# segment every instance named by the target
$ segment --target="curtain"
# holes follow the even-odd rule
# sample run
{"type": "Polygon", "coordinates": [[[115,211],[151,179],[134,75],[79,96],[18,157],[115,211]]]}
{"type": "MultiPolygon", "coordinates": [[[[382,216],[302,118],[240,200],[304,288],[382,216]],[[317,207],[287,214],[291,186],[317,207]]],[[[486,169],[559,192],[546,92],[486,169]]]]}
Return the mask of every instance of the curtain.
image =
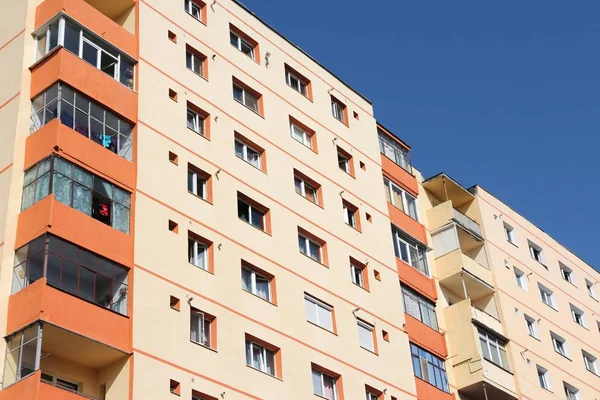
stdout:
{"type": "Polygon", "coordinates": [[[269,300],[269,283],[268,279],[256,276],[256,294],[260,297],[264,299],[269,300]]]}
{"type": "Polygon", "coordinates": [[[202,317],[201,314],[193,313],[191,314],[190,329],[190,337],[192,341],[198,343],[202,343],[201,340],[201,330],[200,321],[202,317]]]}
{"type": "Polygon", "coordinates": [[[335,400],[335,381],[332,377],[324,376],[323,383],[324,383],[323,388],[323,396],[328,399],[331,400],[335,400]]]}

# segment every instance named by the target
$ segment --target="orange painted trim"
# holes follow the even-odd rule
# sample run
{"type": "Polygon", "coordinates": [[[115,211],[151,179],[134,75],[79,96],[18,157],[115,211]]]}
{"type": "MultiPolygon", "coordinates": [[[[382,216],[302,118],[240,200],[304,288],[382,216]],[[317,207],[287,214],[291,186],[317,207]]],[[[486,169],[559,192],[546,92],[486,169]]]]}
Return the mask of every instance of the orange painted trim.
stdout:
{"type": "MultiPolygon", "coordinates": [[[[297,178],[303,181],[313,187],[316,191],[317,198],[317,202],[316,204],[322,208],[323,208],[323,201],[322,186],[317,182],[307,176],[295,168],[294,167],[293,173],[294,171],[294,178],[297,178]]],[[[312,202],[311,200],[307,199],[308,200],[312,202]]],[[[301,195],[300,193],[297,194],[301,195]]]]}
{"type": "Polygon", "coordinates": [[[343,114],[343,121],[341,121],[345,126],[349,127],[349,125],[348,108],[346,104],[333,95],[330,95],[332,105],[334,103],[335,103],[342,108],[343,114]]]}
{"type": "MultiPolygon", "coordinates": [[[[329,289],[308,279],[303,275],[268,257],[243,243],[242,243],[206,224],[190,215],[186,214],[167,204],[138,189],[136,192],[180,215],[189,220],[193,221],[206,229],[211,231],[263,259],[300,278],[306,282],[311,284],[323,291],[355,307],[359,307],[357,304],[335,293],[329,289]]],[[[393,327],[398,330],[404,332],[402,328],[389,321],[362,307],[361,306],[362,311],[393,327]]],[[[397,269],[392,270],[397,274],[397,269]]]]}
{"type": "Polygon", "coordinates": [[[6,106],[9,103],[20,95],[20,92],[17,92],[17,93],[4,102],[5,103],[0,104],[0,110],[6,106]]]}
{"type": "MultiPolygon", "coordinates": [[[[260,155],[260,159],[261,163],[260,170],[265,173],[267,172],[267,157],[266,152],[264,148],[240,133],[234,130],[234,138],[243,143],[247,146],[258,152],[260,155]]],[[[216,165],[198,154],[198,156],[204,160],[210,163],[211,165],[216,166],[216,165]]],[[[170,140],[174,143],[183,147],[183,146],[171,139],[170,140]]],[[[196,156],[197,153],[190,150],[196,156]]],[[[187,150],[189,150],[188,148],[184,147],[187,150]]],[[[144,123],[148,127],[150,126],[144,123]]],[[[159,132],[153,129],[157,133],[159,132]]]]}
{"type": "Polygon", "coordinates": [[[444,359],[448,356],[447,348],[445,339],[445,335],[431,328],[410,315],[405,313],[405,329],[408,334],[409,340],[419,346],[441,358],[444,359]]]}
{"type": "MultiPolygon", "coordinates": [[[[176,23],[144,0],[139,1],[148,7],[162,17],[185,32],[194,39],[210,49],[215,54],[219,56],[241,72],[247,74],[248,78],[254,81],[279,98],[314,122],[349,146],[355,148],[356,152],[359,153],[374,163],[378,166],[381,166],[379,161],[362,152],[361,149],[354,147],[352,143],[345,139],[343,136],[339,135],[315,119],[309,114],[306,113],[287,100],[276,91],[269,88],[263,85],[255,78],[251,75],[248,75],[246,71],[240,68],[236,62],[231,61],[199,38],[176,23]]],[[[372,114],[364,110],[368,115],[372,116],[372,114]]],[[[146,60],[143,60],[150,65],[153,65],[146,60]]],[[[359,105],[358,107],[362,109],[359,105]]]]}
{"type": "MultiPolygon", "coordinates": [[[[355,225],[353,228],[359,232],[362,232],[361,225],[360,211],[359,208],[348,201],[344,199],[342,201],[343,205],[354,213],[355,225]]],[[[352,225],[347,224],[350,226],[352,225]]]]}
{"type": "Polygon", "coordinates": [[[268,279],[269,281],[269,286],[271,298],[271,303],[277,306],[277,303],[276,276],[266,271],[243,259],[242,258],[241,263],[242,267],[253,271],[259,275],[268,279]]]}
{"type": "Polygon", "coordinates": [[[254,55],[253,61],[260,65],[261,64],[260,53],[260,47],[258,42],[238,28],[234,25],[230,23],[229,25],[230,31],[245,41],[253,47],[254,55]]]}
{"type": "Polygon", "coordinates": [[[237,86],[241,88],[246,92],[250,93],[252,96],[256,97],[258,104],[258,115],[264,118],[265,113],[264,112],[264,104],[263,95],[259,92],[243,82],[239,79],[234,76],[232,78],[233,85],[237,86]]]}
{"type": "Polygon", "coordinates": [[[271,216],[270,209],[255,200],[244,194],[238,191],[237,194],[237,198],[248,205],[258,210],[264,214],[264,232],[272,236],[271,223],[271,216]]]}
{"type": "MultiPolygon", "coordinates": [[[[299,163],[305,166],[342,189],[351,194],[365,204],[382,215],[387,217],[387,211],[383,211],[361,198],[360,196],[344,187],[340,183],[315,169],[303,161],[293,155],[267,138],[251,128],[220,107],[210,101],[189,87],[167,74],[156,66],[142,58],[139,60],[144,62],[161,74],[176,83],[196,96],[200,98],[230,118],[238,124],[270,144],[299,163]]],[[[182,147],[186,148],[167,136],[165,137],[182,147]]],[[[148,127],[158,133],[161,133],[147,124],[144,123],[148,127]]]]}
{"type": "Polygon", "coordinates": [[[223,304],[192,289],[179,284],[171,280],[141,266],[136,263],[135,268],[139,269],[163,281],[188,292],[220,307],[225,310],[234,314],[246,320],[256,324],[266,329],[284,337],[332,359],[350,368],[366,375],[393,388],[413,397],[416,397],[416,395],[396,386],[391,382],[386,381],[364,370],[349,362],[347,362],[332,355],[309,344],[302,341],[291,335],[278,330],[267,324],[243,314],[236,310],[223,304]]]}
{"type": "Polygon", "coordinates": [[[415,376],[415,382],[417,391],[418,399],[427,400],[454,400],[454,395],[450,393],[447,393],[441,390],[427,382],[415,376]]]}
{"type": "Polygon", "coordinates": [[[388,202],[387,204],[389,215],[390,220],[393,224],[401,229],[405,233],[422,243],[427,243],[427,236],[426,229],[423,225],[406,214],[404,212],[388,202]]]}
{"type": "Polygon", "coordinates": [[[56,82],[61,81],[94,100],[129,121],[135,123],[138,115],[138,97],[137,93],[75,55],[63,48],[59,48],[31,68],[31,98],[35,97],[56,82]]]}
{"type": "Polygon", "coordinates": [[[245,337],[246,341],[250,341],[255,343],[265,348],[274,352],[275,356],[275,361],[276,369],[275,376],[283,381],[282,362],[282,356],[280,347],[278,347],[257,337],[247,333],[245,333],[245,337]]]}
{"type": "MultiPolygon", "coordinates": [[[[188,162],[188,171],[192,171],[202,178],[206,180],[206,199],[200,197],[201,199],[206,201],[211,204],[213,204],[213,184],[212,175],[203,170],[188,162]]],[[[193,195],[190,191],[189,193],[193,195]]],[[[198,197],[200,196],[195,196],[198,197]]]]}
{"type": "Polygon", "coordinates": [[[384,176],[400,186],[415,197],[417,197],[419,192],[419,188],[418,183],[415,177],[403,168],[383,154],[381,154],[381,163],[384,176]]]}
{"type": "Polygon", "coordinates": [[[195,112],[203,119],[202,123],[203,125],[202,129],[203,135],[198,134],[209,140],[211,139],[211,121],[210,114],[204,110],[194,104],[188,100],[186,104],[187,108],[195,112]]]}
{"type": "Polygon", "coordinates": [[[328,268],[328,259],[327,242],[303,228],[299,226],[297,227],[298,235],[301,235],[318,244],[321,246],[321,253],[322,259],[320,263],[328,268]]]}
{"type": "Polygon", "coordinates": [[[338,400],[344,400],[343,386],[343,382],[341,374],[340,374],[322,366],[311,362],[311,370],[318,371],[336,380],[336,386],[338,397],[337,395],[338,400]]]}
{"type": "Polygon", "coordinates": [[[207,269],[209,273],[214,274],[215,263],[214,260],[214,243],[208,239],[188,229],[188,237],[189,237],[206,246],[208,250],[208,264],[207,269]]]}
{"type": "Polygon", "coordinates": [[[437,299],[437,293],[434,279],[430,278],[413,267],[405,263],[402,259],[396,258],[397,271],[400,281],[413,289],[435,303],[437,299]]]}
{"type": "Polygon", "coordinates": [[[230,385],[220,381],[214,379],[208,376],[200,374],[198,372],[188,369],[159,357],[146,352],[136,348],[134,348],[134,354],[139,354],[179,370],[198,377],[218,385],[224,387],[249,398],[257,400],[264,400],[261,398],[253,395],[249,393],[230,385]]]}
{"type": "Polygon", "coordinates": [[[137,37],[93,7],[83,0],[45,0],[36,8],[35,19],[35,30],[62,11],[71,17],[87,29],[127,54],[132,57],[137,58],[138,54],[137,37]]]}
{"type": "MultiPolygon", "coordinates": [[[[306,125],[290,115],[289,117],[290,123],[290,130],[291,130],[291,124],[293,124],[305,131],[310,137],[311,145],[311,150],[318,154],[318,147],[316,133],[313,129],[310,128],[306,125]]],[[[290,135],[291,135],[291,131],[290,131],[290,135]]]]}
{"type": "Polygon", "coordinates": [[[363,263],[359,261],[355,258],[351,256],[350,255],[349,260],[350,264],[355,266],[356,267],[360,268],[363,281],[363,289],[364,289],[368,292],[370,292],[369,278],[368,270],[366,264],[363,263]]]}
{"type": "MultiPolygon", "coordinates": [[[[280,47],[256,30],[251,26],[243,21],[242,19],[238,17],[226,7],[223,4],[219,3],[217,4],[221,7],[232,16],[236,18],[250,29],[257,33],[258,35],[262,37],[267,41],[273,46],[278,49],[288,57],[293,60],[313,74],[319,78],[325,84],[330,87],[335,87],[324,79],[320,77],[305,66],[299,61],[292,56],[280,47]]],[[[364,109],[359,105],[349,100],[368,115],[373,117],[372,113],[364,109]]]]}
{"type": "Polygon", "coordinates": [[[5,168],[0,169],[0,175],[9,169],[13,166],[13,165],[12,161],[11,163],[4,167],[5,168]]]}
{"type": "Polygon", "coordinates": [[[201,77],[208,81],[209,79],[209,74],[207,58],[205,55],[190,45],[186,43],[186,51],[188,51],[198,57],[202,62],[202,73],[201,77]]]}
{"type": "Polygon", "coordinates": [[[44,277],[9,297],[7,324],[7,334],[13,333],[38,320],[46,321],[67,330],[107,345],[126,353],[131,353],[130,333],[132,328],[129,317],[121,315],[50,286],[44,277]]]}
{"type": "Polygon", "coordinates": [[[299,79],[304,83],[306,84],[306,91],[307,93],[305,97],[311,101],[313,101],[312,84],[311,80],[310,80],[304,75],[299,72],[288,64],[284,62],[284,69],[286,73],[286,80],[287,78],[287,73],[290,73],[295,76],[299,79]]]}
{"type": "Polygon", "coordinates": [[[0,47],[0,51],[1,51],[15,40],[26,31],[24,29],[22,30],[2,45],[0,47]]]}

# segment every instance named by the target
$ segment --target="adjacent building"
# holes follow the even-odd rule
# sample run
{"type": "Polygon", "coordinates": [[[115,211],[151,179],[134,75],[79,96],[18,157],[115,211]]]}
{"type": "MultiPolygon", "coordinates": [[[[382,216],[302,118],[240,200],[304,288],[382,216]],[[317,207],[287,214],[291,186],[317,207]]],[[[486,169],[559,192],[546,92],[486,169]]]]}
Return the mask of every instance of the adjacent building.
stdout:
{"type": "Polygon", "coordinates": [[[69,399],[257,399],[402,400],[592,398],[599,397],[600,307],[595,293],[599,273],[479,186],[466,189],[444,173],[425,180],[411,162],[410,146],[375,120],[371,102],[235,1],[163,0],[31,0],[3,3],[0,57],[4,72],[0,87],[0,317],[2,369],[0,400],[69,399]]]}

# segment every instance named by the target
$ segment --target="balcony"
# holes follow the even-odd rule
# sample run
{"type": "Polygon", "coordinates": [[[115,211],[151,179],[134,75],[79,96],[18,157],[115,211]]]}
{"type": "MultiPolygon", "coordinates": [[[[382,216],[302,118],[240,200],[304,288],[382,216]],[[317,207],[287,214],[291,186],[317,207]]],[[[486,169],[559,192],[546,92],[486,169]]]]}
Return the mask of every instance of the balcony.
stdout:
{"type": "Polygon", "coordinates": [[[384,133],[379,130],[379,139],[380,153],[388,158],[392,161],[410,174],[412,174],[412,167],[410,158],[409,154],[409,150],[401,146],[393,139],[384,133]]]}
{"type": "Polygon", "coordinates": [[[448,347],[448,354],[453,355],[447,362],[452,364],[456,386],[459,392],[478,400],[490,399],[501,400],[514,400],[518,398],[513,374],[507,369],[485,358],[482,348],[482,341],[479,337],[478,326],[483,326],[486,331],[493,332],[496,336],[505,340],[501,334],[502,328],[500,321],[473,305],[469,298],[449,306],[444,310],[447,324],[447,331],[446,335],[448,347]]]}
{"type": "Polygon", "coordinates": [[[430,230],[434,231],[452,222],[456,223],[461,229],[473,237],[472,244],[468,244],[469,247],[475,246],[475,243],[482,243],[484,240],[480,226],[476,221],[453,207],[453,203],[450,201],[446,201],[432,208],[427,211],[427,216],[430,230]]]}
{"type": "Polygon", "coordinates": [[[476,300],[488,296],[493,295],[494,291],[491,271],[465,254],[459,248],[442,255],[437,258],[435,263],[438,277],[441,286],[459,298],[464,299],[468,297],[476,300]]]}
{"type": "Polygon", "coordinates": [[[128,354],[47,323],[36,322],[28,327],[7,337],[7,350],[4,367],[3,389],[0,393],[0,398],[4,400],[44,400],[48,399],[77,400],[89,399],[96,400],[121,400],[129,397],[129,358],[128,354]]]}

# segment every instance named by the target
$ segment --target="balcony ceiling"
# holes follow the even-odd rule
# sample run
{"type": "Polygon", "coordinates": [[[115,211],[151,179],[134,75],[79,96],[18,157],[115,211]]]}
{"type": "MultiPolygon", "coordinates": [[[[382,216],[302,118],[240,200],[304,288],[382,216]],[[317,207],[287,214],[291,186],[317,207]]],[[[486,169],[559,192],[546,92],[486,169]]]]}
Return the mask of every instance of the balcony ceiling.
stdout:
{"type": "Polygon", "coordinates": [[[423,182],[423,187],[434,196],[441,201],[451,200],[454,208],[458,208],[465,204],[474,200],[475,196],[461,185],[444,173],[441,173],[428,179],[423,182]]]}
{"type": "Polygon", "coordinates": [[[465,289],[467,292],[467,297],[470,297],[474,301],[493,294],[495,289],[487,283],[476,277],[467,271],[463,269],[464,270],[447,277],[439,282],[441,283],[439,284],[461,299],[466,299],[464,291],[465,289]]]}
{"type": "Polygon", "coordinates": [[[77,364],[94,369],[101,368],[127,356],[127,354],[101,343],[69,331],[44,322],[42,338],[42,353],[47,354],[69,360],[77,364]]]}
{"type": "Polygon", "coordinates": [[[459,392],[468,396],[474,400],[483,400],[487,399],[494,400],[516,400],[517,398],[516,394],[506,390],[504,390],[494,385],[489,382],[484,381],[480,381],[476,383],[461,389],[459,389],[459,392]]]}
{"type": "Polygon", "coordinates": [[[112,20],[115,21],[120,17],[127,11],[132,8],[136,3],[132,0],[84,0],[89,4],[95,8],[103,14],[112,20]]]}

